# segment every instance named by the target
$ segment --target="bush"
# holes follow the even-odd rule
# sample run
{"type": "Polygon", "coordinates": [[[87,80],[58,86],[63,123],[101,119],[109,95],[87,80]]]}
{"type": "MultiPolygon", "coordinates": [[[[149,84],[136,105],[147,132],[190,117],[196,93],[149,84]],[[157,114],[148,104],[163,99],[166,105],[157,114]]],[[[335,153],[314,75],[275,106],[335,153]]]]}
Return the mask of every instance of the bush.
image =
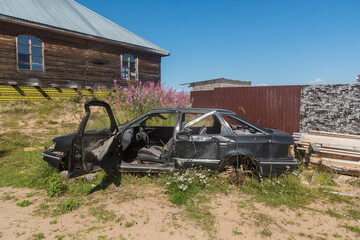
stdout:
{"type": "Polygon", "coordinates": [[[111,106],[116,106],[117,109],[124,113],[124,116],[128,117],[127,121],[146,112],[151,109],[156,108],[183,107],[191,107],[190,95],[183,91],[178,92],[171,88],[167,88],[159,84],[156,84],[152,82],[131,81],[127,80],[126,83],[127,85],[124,87],[119,86],[114,79],[114,88],[113,92],[109,98],[109,101],[112,102],[111,106]]]}

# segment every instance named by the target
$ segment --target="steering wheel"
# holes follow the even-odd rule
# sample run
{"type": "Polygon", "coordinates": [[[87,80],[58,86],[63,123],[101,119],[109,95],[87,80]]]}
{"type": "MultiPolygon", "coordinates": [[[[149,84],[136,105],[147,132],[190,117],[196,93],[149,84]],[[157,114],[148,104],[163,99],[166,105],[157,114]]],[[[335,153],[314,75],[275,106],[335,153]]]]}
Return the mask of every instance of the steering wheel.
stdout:
{"type": "Polygon", "coordinates": [[[139,131],[140,132],[136,133],[136,140],[138,141],[143,140],[146,144],[147,148],[149,145],[149,137],[147,133],[145,131],[143,127],[139,127],[139,131]]]}

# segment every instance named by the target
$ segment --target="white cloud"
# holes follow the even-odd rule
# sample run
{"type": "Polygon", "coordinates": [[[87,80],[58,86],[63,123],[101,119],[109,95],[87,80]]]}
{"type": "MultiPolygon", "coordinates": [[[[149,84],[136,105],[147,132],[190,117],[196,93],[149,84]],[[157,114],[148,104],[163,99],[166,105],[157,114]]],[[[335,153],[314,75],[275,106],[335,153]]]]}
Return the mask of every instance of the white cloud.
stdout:
{"type": "Polygon", "coordinates": [[[257,86],[268,86],[268,84],[264,83],[261,83],[257,84],[257,86]]]}
{"type": "Polygon", "coordinates": [[[319,84],[324,83],[324,80],[320,78],[316,78],[315,80],[309,81],[308,80],[308,84],[312,85],[316,85],[319,84]]]}

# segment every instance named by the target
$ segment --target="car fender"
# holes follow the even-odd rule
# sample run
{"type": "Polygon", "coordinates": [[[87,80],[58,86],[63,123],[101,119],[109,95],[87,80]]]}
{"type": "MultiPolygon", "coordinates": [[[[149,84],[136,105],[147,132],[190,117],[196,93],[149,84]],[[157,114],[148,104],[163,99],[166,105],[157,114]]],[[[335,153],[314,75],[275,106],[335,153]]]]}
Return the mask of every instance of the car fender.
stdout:
{"type": "Polygon", "coordinates": [[[254,158],[254,153],[248,149],[242,148],[238,148],[236,151],[236,149],[226,154],[223,158],[220,164],[221,168],[222,168],[229,165],[233,165],[237,160],[237,156],[239,156],[239,159],[246,157],[254,158]]]}

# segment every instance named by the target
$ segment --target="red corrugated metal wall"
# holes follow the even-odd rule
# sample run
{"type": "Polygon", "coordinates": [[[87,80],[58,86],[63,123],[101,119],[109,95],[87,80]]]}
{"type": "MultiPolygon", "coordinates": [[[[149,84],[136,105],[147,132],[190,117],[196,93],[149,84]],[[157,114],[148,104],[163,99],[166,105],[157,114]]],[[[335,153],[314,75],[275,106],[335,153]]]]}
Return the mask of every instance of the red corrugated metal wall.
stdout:
{"type": "Polygon", "coordinates": [[[191,97],[193,100],[193,107],[228,109],[247,119],[264,127],[281,129],[280,130],[291,134],[299,131],[300,123],[300,108],[301,86],[266,86],[262,87],[239,87],[217,88],[212,91],[191,91],[191,97]]]}

